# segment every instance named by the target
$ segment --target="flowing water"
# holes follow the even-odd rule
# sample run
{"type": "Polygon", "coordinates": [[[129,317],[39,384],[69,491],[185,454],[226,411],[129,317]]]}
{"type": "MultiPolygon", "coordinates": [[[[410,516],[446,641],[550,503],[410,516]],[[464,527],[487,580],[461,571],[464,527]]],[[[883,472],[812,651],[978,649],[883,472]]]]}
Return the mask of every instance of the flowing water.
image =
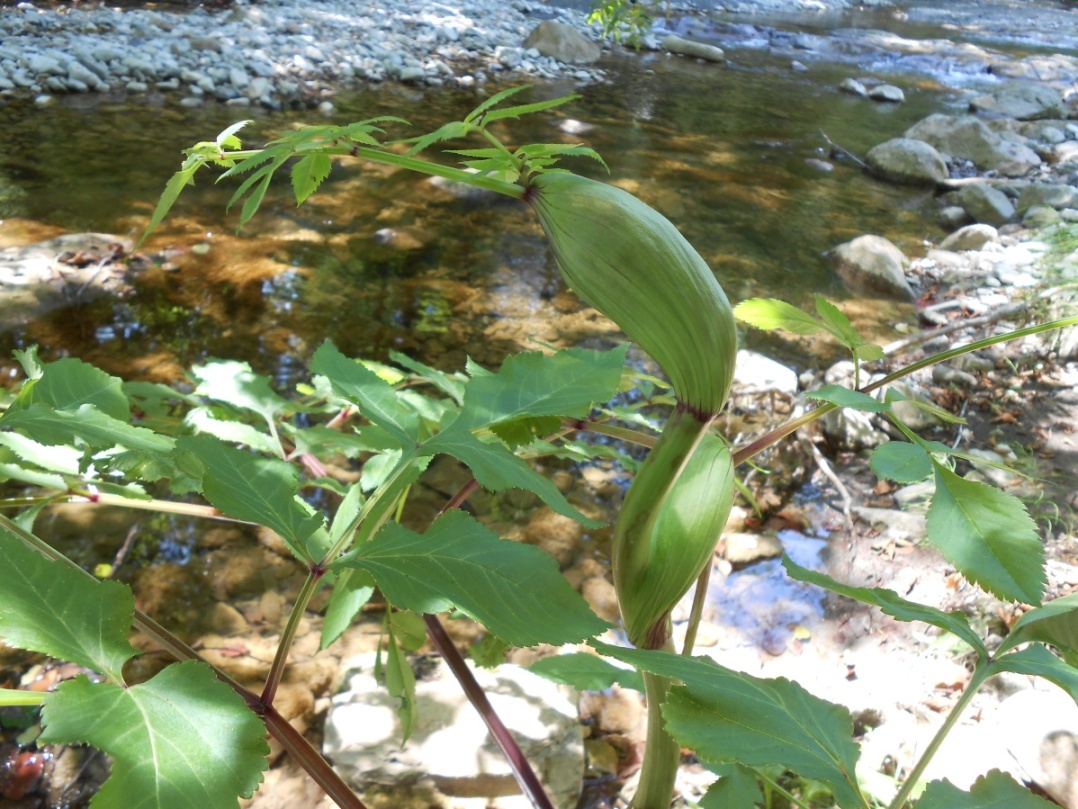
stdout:
{"type": "MultiPolygon", "coordinates": [[[[287,385],[301,375],[309,354],[329,336],[348,352],[379,357],[396,348],[443,365],[461,367],[466,353],[491,363],[534,338],[566,342],[589,334],[551,334],[549,323],[580,307],[565,291],[535,221],[523,204],[479,197],[462,199],[416,175],[343,161],[317,195],[297,210],[283,172],[254,221],[236,237],[236,215],[223,212],[232,191],[205,178],[186,195],[147,246],[157,261],[136,274],[124,296],[77,297],[47,312],[3,316],[0,354],[38,342],[47,356],[72,353],[126,377],[174,378],[182,367],[214,355],[243,359],[287,385]]],[[[807,72],[792,71],[788,60],[749,50],[724,67],[651,54],[610,58],[611,83],[582,89],[580,99],[554,113],[523,120],[499,132],[510,142],[585,142],[600,151],[611,167],[610,180],[638,194],[675,221],[715,270],[732,299],[774,294],[801,304],[816,291],[837,299],[846,296],[823,252],[862,233],[882,233],[915,254],[924,238],[939,236],[929,216],[929,192],[883,184],[864,176],[855,161],[830,157],[826,138],[858,155],[947,103],[947,90],[930,81],[910,87],[905,105],[882,105],[840,94],[835,85],[852,71],[848,65],[817,63],[807,72]]],[[[0,236],[8,242],[69,231],[97,231],[137,238],[183,147],[208,138],[247,113],[255,118],[243,134],[254,144],[302,123],[344,123],[376,115],[397,114],[415,125],[392,132],[402,138],[464,115],[484,97],[473,92],[382,87],[340,94],[330,119],[315,112],[245,112],[214,106],[192,111],[160,98],[116,100],[69,97],[46,110],[14,103],[0,109],[6,148],[0,159],[0,185],[7,187],[0,236]]],[[[569,83],[533,88],[530,99],[562,95],[576,89],[569,83]]],[[[575,168],[601,177],[601,166],[583,163],[575,168]]]]}

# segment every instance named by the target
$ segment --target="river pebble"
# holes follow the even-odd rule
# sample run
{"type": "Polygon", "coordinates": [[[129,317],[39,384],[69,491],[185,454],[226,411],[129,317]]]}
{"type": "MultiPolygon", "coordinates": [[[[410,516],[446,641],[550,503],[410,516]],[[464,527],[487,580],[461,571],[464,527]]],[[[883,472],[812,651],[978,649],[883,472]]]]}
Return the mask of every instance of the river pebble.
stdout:
{"type": "Polygon", "coordinates": [[[218,100],[235,106],[257,104],[271,108],[316,106],[337,87],[354,82],[397,81],[427,86],[477,86],[494,73],[537,79],[568,78],[581,84],[604,79],[604,72],[596,67],[569,63],[522,46],[525,39],[541,20],[552,19],[570,26],[589,39],[597,38],[583,11],[554,8],[527,0],[456,0],[415,5],[396,0],[262,0],[256,5],[238,2],[227,8],[170,11],[159,8],[39,7],[24,1],[0,14],[0,97],[29,97],[45,104],[48,96],[70,93],[109,92],[117,95],[156,92],[178,93],[187,107],[218,100]]]}

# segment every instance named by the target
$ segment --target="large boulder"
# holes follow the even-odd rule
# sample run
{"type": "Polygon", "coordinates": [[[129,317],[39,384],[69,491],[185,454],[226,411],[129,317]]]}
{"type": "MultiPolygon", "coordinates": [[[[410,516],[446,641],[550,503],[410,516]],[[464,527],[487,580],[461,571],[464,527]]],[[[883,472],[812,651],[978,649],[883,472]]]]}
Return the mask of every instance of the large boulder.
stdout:
{"type": "Polygon", "coordinates": [[[946,164],[938,150],[925,141],[908,138],[894,138],[874,147],[866,154],[866,163],[872,172],[883,179],[898,183],[921,185],[938,185],[949,177],[946,164]]]}
{"type": "Polygon", "coordinates": [[[839,276],[851,291],[858,293],[877,294],[901,300],[910,301],[915,297],[905,277],[904,270],[909,261],[893,243],[882,237],[874,235],[865,235],[832,249],[830,256],[839,276]]]}
{"type": "Polygon", "coordinates": [[[998,227],[1012,220],[1016,213],[1014,204],[1001,190],[984,183],[974,183],[963,186],[951,198],[969,214],[976,222],[998,227]]]}
{"type": "Polygon", "coordinates": [[[1060,93],[1051,86],[1041,83],[1012,83],[992,93],[975,97],[970,103],[971,111],[984,112],[1021,120],[1035,120],[1065,117],[1064,105],[1060,93]]]}
{"type": "Polygon", "coordinates": [[[982,170],[994,170],[1005,176],[1014,177],[1022,176],[1041,163],[1040,157],[1029,147],[1002,138],[975,116],[954,116],[943,114],[934,114],[920,121],[904,133],[904,137],[925,141],[940,151],[957,158],[969,160],[982,170]]]}
{"type": "Polygon", "coordinates": [[[576,64],[586,64],[596,62],[600,57],[601,51],[598,45],[569,25],[551,20],[544,20],[533,29],[523,43],[524,48],[534,48],[544,55],[565,63],[576,64]]]}

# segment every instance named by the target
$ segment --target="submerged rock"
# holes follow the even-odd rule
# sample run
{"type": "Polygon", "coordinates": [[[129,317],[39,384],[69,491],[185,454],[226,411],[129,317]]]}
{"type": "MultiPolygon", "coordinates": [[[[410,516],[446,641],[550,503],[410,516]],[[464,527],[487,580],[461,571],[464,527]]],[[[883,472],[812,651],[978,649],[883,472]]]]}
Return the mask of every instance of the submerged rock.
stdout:
{"type": "Polygon", "coordinates": [[[870,99],[882,102],[895,103],[900,103],[906,100],[902,89],[893,85],[884,84],[873,88],[867,93],[870,99]]]}

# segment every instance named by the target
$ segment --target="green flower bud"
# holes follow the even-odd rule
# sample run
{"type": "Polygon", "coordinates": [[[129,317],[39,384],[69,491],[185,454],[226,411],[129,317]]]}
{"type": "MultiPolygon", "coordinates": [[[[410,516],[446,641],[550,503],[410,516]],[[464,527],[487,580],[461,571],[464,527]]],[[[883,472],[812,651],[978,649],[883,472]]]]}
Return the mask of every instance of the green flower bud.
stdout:
{"type": "Polygon", "coordinates": [[[566,173],[547,173],[532,179],[524,197],[535,208],[564,278],[580,297],[613,321],[663,368],[681,402],[701,416],[712,416],[721,410],[729,393],[736,354],[736,328],[731,306],[709,267],[669,220],[630,194],[610,185],[566,173]]]}

